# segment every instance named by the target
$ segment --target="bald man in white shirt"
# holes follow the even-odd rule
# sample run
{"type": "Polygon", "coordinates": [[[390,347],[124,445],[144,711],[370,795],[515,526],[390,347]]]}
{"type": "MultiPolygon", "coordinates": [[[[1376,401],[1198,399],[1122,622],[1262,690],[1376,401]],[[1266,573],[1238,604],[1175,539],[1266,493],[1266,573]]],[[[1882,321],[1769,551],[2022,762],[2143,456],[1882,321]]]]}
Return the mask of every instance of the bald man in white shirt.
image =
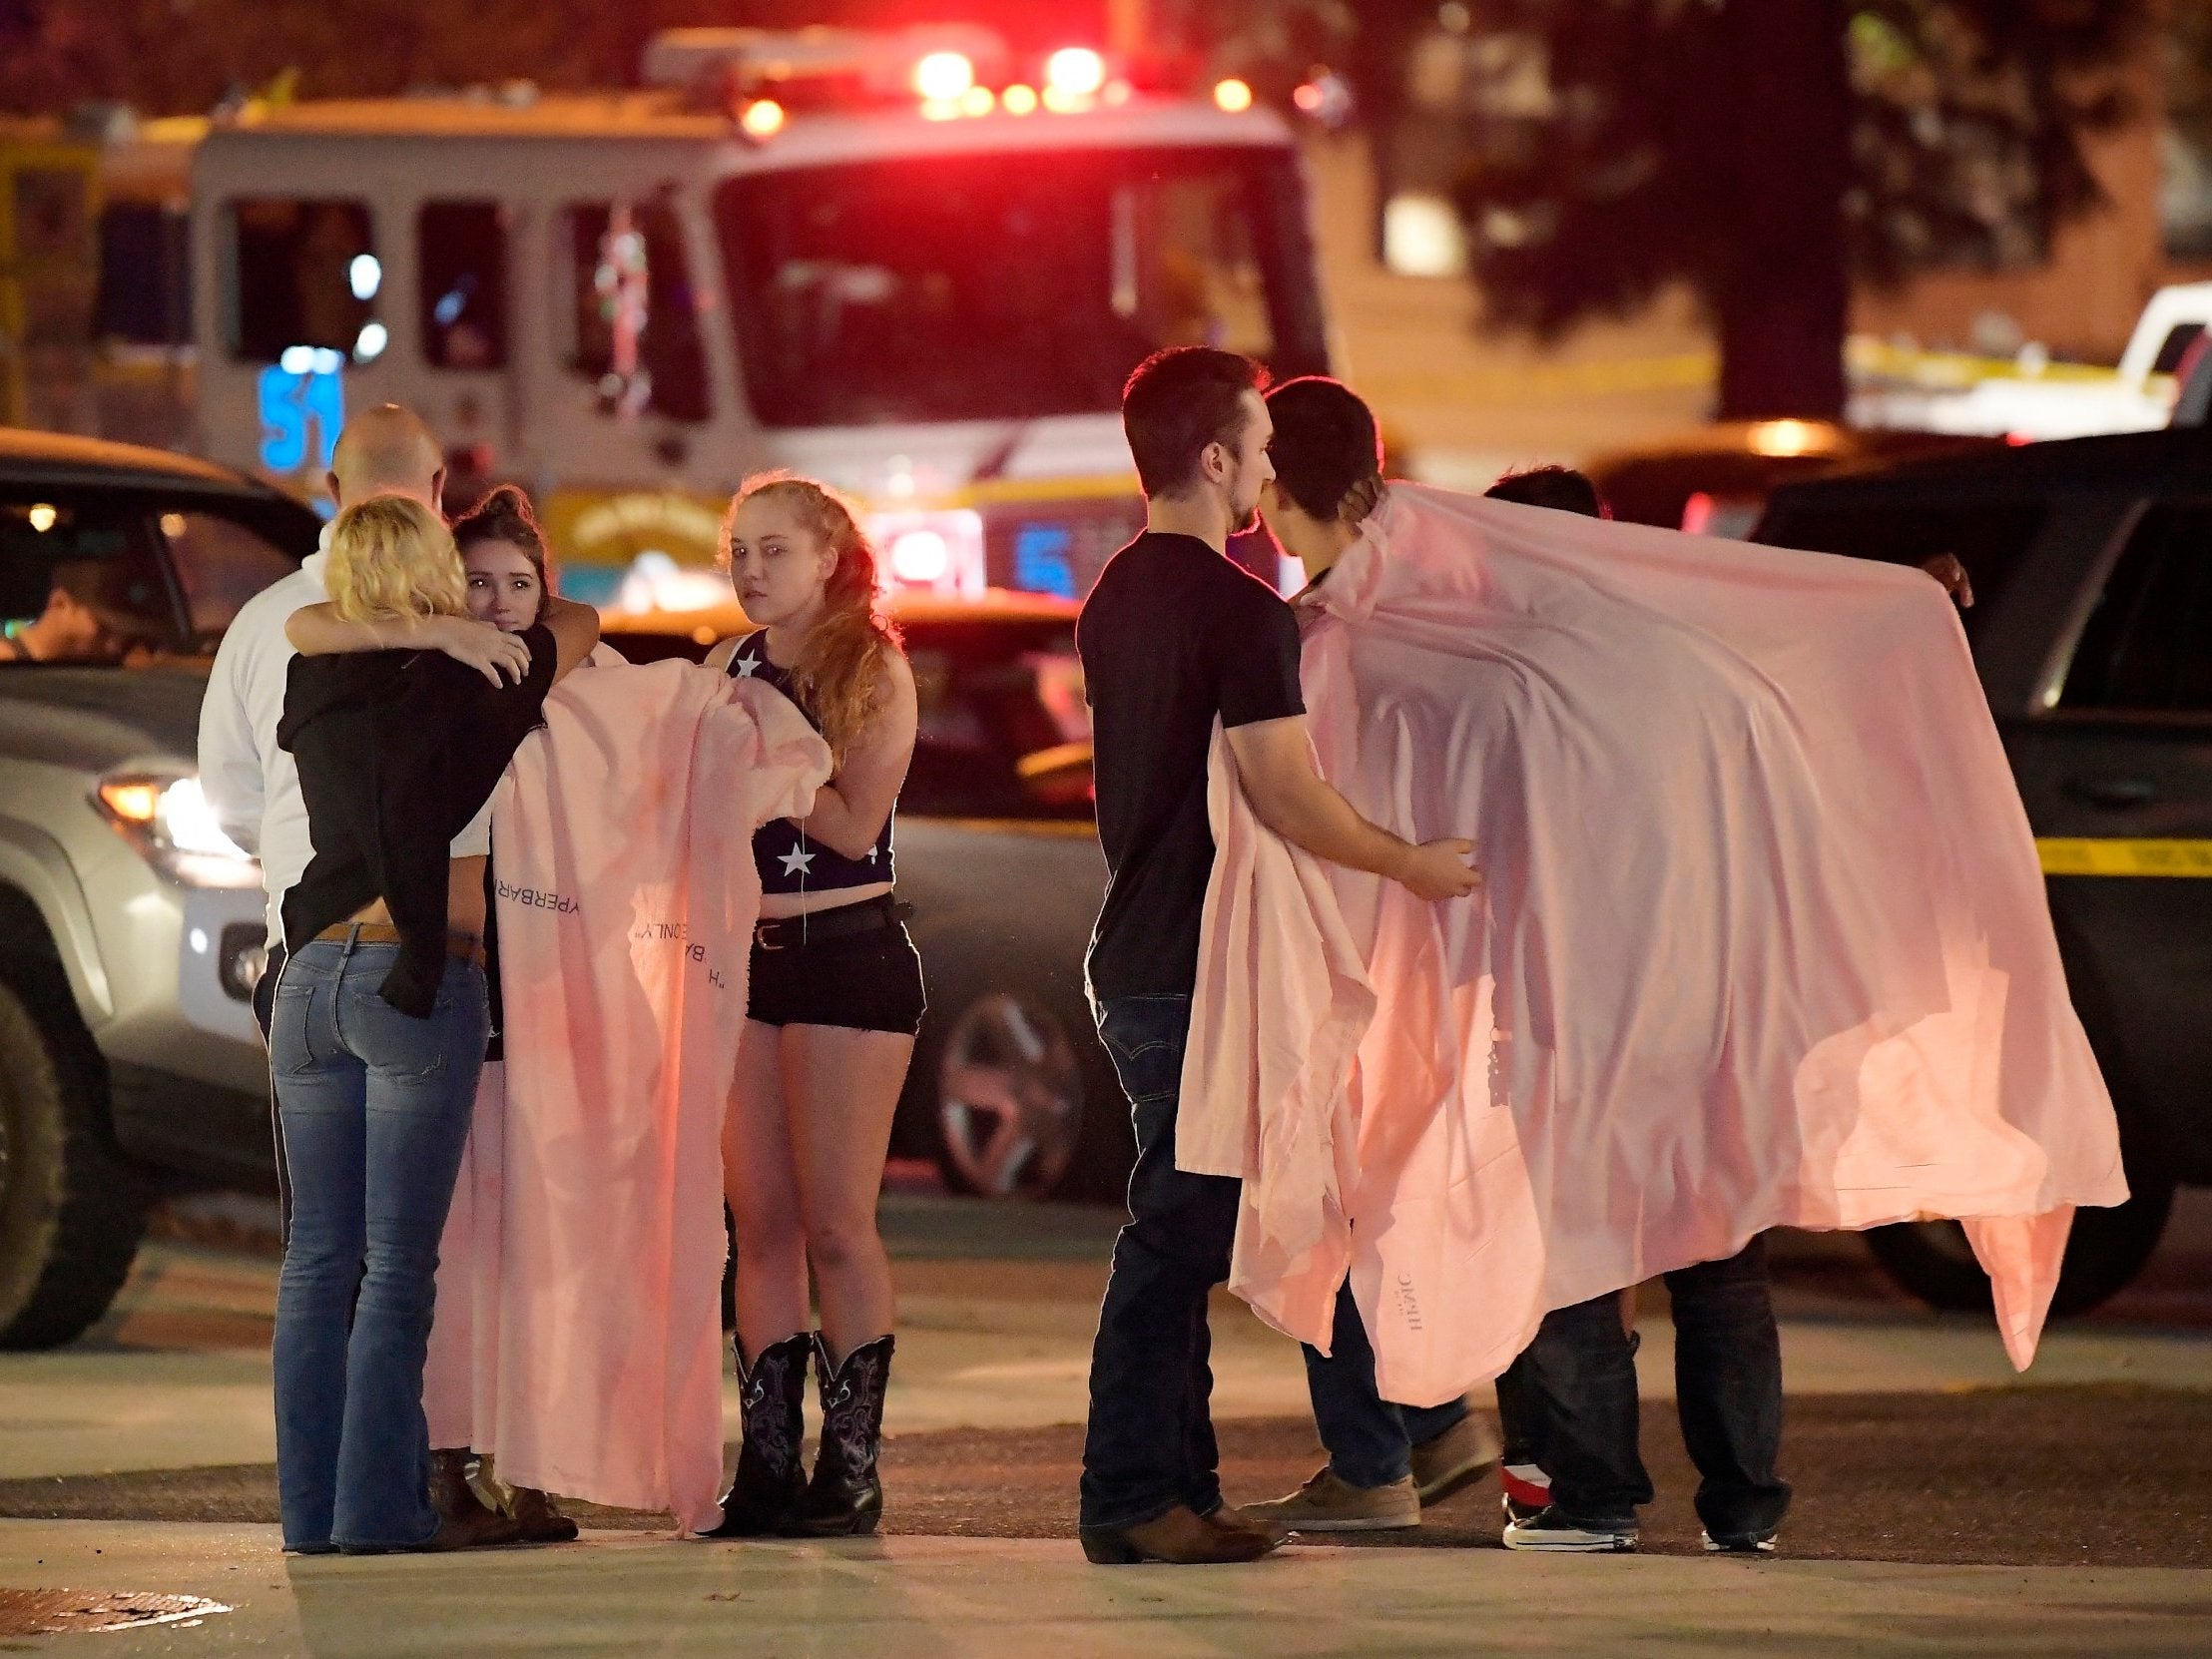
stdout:
{"type": "MultiPolygon", "coordinates": [[[[202,711],[198,745],[201,785],[226,833],[263,862],[271,961],[255,991],[255,1010],[266,1036],[276,971],[281,961],[280,899],[313,856],[293,760],[276,742],[291,651],[284,625],[294,611],[327,598],[322,575],[326,553],[318,550],[291,573],[248,601],[226,632],[214,663],[202,711]]],[[[419,416],[393,403],[367,409],[347,423],[335,447],[326,483],[339,508],[376,494],[401,493],[438,509],[446,469],[438,446],[419,416]]]]}

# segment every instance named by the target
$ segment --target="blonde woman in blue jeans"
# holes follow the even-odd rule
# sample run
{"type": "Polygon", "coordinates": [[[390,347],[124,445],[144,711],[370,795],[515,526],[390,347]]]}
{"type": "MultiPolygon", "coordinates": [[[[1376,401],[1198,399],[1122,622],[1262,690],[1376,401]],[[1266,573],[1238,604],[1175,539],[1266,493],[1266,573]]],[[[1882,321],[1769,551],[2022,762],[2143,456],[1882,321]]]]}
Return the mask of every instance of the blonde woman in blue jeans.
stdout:
{"type": "Polygon", "coordinates": [[[418,500],[385,494],[351,506],[335,520],[325,577],[331,600],[294,614],[286,631],[295,648],[278,740],[296,759],[315,856],[281,904],[288,958],[275,993],[270,1047],[294,1205],[279,1286],[274,1353],[279,1487],[285,1549],[301,1553],[445,1549],[514,1539],[514,1523],[480,1513],[441,1520],[432,1502],[422,1378],[440,1239],[465,1143],[489,1023],[484,964],[486,803],[554,681],[596,643],[596,620],[587,613],[508,637],[468,618],[464,568],[446,526],[418,500]]]}

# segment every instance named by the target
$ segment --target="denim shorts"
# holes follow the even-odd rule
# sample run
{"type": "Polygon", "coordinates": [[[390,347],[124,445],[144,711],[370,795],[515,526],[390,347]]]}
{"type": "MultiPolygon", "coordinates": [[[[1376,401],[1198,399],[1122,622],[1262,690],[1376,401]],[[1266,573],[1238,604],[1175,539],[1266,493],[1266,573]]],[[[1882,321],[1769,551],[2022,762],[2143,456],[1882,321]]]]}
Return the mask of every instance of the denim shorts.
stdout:
{"type": "Polygon", "coordinates": [[[878,929],[771,949],[755,946],[750,959],[748,1018],[768,1026],[815,1025],[915,1035],[927,1005],[919,957],[903,924],[888,921],[878,929]]]}

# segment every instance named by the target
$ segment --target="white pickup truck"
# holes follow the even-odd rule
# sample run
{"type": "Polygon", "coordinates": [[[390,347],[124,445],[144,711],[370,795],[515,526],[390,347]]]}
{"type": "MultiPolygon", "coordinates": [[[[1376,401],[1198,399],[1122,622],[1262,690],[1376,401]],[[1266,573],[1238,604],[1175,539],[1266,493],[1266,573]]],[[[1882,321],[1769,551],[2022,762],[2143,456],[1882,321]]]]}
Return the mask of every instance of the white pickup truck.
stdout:
{"type": "Polygon", "coordinates": [[[2147,303],[2117,365],[2111,372],[2049,362],[2036,346],[2025,347],[2013,372],[1983,376],[1943,371],[1944,365],[1934,362],[1911,374],[1878,371],[1852,396],[1851,419],[1854,425],[2042,440],[2161,428],[2174,421],[2181,386],[2212,320],[2212,281],[2163,287],[2147,303]]]}

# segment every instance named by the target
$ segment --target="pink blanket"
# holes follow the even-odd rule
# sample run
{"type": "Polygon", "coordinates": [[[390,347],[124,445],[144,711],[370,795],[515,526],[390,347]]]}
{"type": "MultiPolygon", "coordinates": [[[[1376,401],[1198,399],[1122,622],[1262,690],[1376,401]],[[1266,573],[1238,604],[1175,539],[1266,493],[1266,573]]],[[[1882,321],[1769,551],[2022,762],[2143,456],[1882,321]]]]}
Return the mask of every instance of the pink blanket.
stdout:
{"type": "Polygon", "coordinates": [[[443,1242],[425,1401],[433,1444],[490,1452],[502,1479],[598,1503],[672,1512],[688,1531],[716,1524],[722,1464],[720,1284],[726,1259],[720,1134],[744,1015],[750,942],[760,897],[750,839],[760,823],[804,812],[830,771],[830,753],[790,702],[769,688],[680,662],[575,674],[548,698],[545,727],[522,746],[495,800],[493,830],[507,1062],[486,1068],[463,1174],[443,1242]]]}
{"type": "Polygon", "coordinates": [[[1303,675],[1322,770],[1369,818],[1412,839],[1468,834],[1488,878],[1486,898],[1430,905],[1380,879],[1317,863],[1256,823],[1218,740],[1210,795],[1217,842],[1177,1145],[1181,1167],[1247,1179],[1232,1284],[1268,1321],[1321,1348],[1348,1267],[1391,1400],[1437,1403],[1506,1367],[1546,1311],[1736,1250],[1770,1226],[1859,1229],[1910,1218],[1960,1217],[1992,1282],[2001,1336],[2016,1367],[2032,1360],[2074,1206],[2124,1200],[2114,1113],[2064,986],[2032,837],[1956,619],[1938,586],[1919,571],[1736,544],[1399,485],[1320,593],[1303,675]]]}

